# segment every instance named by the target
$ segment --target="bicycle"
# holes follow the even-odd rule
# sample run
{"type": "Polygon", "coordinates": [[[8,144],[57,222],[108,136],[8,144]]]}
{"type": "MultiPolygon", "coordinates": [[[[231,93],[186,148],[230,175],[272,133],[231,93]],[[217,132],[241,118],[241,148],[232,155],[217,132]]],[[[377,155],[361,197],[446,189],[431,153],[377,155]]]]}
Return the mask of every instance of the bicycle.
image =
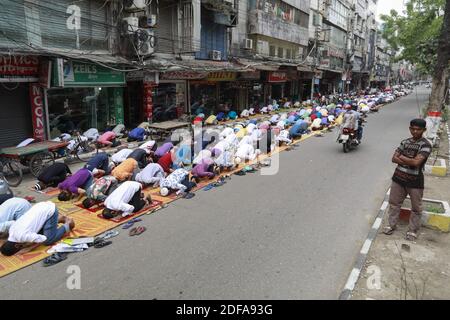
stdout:
{"type": "Polygon", "coordinates": [[[81,157],[80,155],[84,153],[88,153],[94,151],[95,149],[97,154],[98,152],[95,142],[81,135],[80,132],[75,132],[74,135],[74,145],[71,149],[67,148],[66,153],[67,158],[68,160],[75,159],[75,158],[82,162],[86,162],[90,159],[89,158],[81,157]]]}
{"type": "Polygon", "coordinates": [[[23,179],[23,173],[19,163],[16,161],[10,159],[4,158],[0,158],[0,179],[2,179],[9,185],[7,186],[15,187],[19,186],[23,179]]]}

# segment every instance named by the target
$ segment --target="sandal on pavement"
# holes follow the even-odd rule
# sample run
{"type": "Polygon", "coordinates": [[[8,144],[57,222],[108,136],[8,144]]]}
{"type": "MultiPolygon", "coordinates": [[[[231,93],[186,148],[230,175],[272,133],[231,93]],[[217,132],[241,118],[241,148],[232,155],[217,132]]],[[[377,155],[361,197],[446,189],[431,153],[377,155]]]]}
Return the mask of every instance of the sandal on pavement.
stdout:
{"type": "Polygon", "coordinates": [[[392,235],[394,232],[395,230],[396,229],[389,226],[388,226],[384,228],[383,233],[387,235],[392,235]]]}
{"type": "Polygon", "coordinates": [[[110,230],[105,233],[99,236],[98,238],[100,238],[104,240],[106,240],[116,236],[120,233],[119,232],[115,230],[110,230]]]}
{"type": "Polygon", "coordinates": [[[416,233],[412,232],[407,232],[406,235],[405,239],[409,241],[413,241],[417,240],[418,237],[416,233]]]}
{"type": "Polygon", "coordinates": [[[133,219],[125,223],[122,227],[122,229],[127,229],[131,227],[137,222],[142,221],[142,219],[138,218],[133,218],[133,219]]]}
{"type": "Polygon", "coordinates": [[[142,226],[138,226],[140,227],[135,227],[130,230],[129,234],[130,236],[139,235],[145,231],[146,231],[146,227],[142,226]]]}
{"type": "Polygon", "coordinates": [[[110,241],[105,241],[102,239],[98,241],[94,244],[94,248],[101,248],[106,246],[112,244],[112,241],[108,240],[110,241]]]}
{"type": "Polygon", "coordinates": [[[186,193],[183,197],[183,198],[188,199],[190,199],[194,197],[195,195],[195,193],[190,192],[186,193]]]}
{"type": "Polygon", "coordinates": [[[51,266],[60,262],[66,259],[67,257],[67,253],[63,253],[57,252],[59,253],[55,253],[48,257],[43,260],[43,263],[44,267],[51,266]]]}

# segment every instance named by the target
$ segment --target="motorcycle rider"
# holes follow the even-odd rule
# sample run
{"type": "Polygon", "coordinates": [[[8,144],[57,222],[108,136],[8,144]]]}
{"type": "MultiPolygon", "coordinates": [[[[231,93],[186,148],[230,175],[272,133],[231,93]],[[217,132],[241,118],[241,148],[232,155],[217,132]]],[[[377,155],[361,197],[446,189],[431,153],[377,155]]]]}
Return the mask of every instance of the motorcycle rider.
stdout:
{"type": "Polygon", "coordinates": [[[344,104],[344,108],[346,111],[343,118],[342,128],[345,129],[343,128],[354,130],[357,132],[357,136],[356,143],[359,144],[362,137],[362,128],[359,124],[359,120],[360,116],[358,112],[349,104],[344,104]]]}

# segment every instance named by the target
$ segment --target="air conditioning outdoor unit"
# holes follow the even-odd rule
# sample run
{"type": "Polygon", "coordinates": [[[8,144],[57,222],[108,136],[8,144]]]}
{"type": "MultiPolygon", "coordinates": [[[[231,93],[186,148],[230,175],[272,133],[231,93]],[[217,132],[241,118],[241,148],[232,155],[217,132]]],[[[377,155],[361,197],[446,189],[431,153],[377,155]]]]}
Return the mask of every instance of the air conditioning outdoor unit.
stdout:
{"type": "Polygon", "coordinates": [[[209,52],[210,58],[211,59],[216,61],[220,61],[222,57],[220,56],[222,55],[221,51],[213,50],[209,52]]]}
{"type": "Polygon", "coordinates": [[[146,5],[146,0],[123,0],[123,5],[125,10],[130,11],[141,11],[146,8],[147,4],[146,5]]]}
{"type": "Polygon", "coordinates": [[[245,38],[244,41],[244,49],[250,50],[253,49],[253,40],[251,39],[245,38]]]}
{"type": "Polygon", "coordinates": [[[156,44],[156,39],[154,35],[154,31],[150,29],[139,29],[135,32],[134,37],[134,45],[136,49],[138,54],[141,56],[146,56],[154,53],[155,48],[156,44]]]}
{"type": "Polygon", "coordinates": [[[127,17],[122,19],[122,32],[128,34],[133,34],[139,27],[139,18],[130,16],[132,17],[127,17]]]}

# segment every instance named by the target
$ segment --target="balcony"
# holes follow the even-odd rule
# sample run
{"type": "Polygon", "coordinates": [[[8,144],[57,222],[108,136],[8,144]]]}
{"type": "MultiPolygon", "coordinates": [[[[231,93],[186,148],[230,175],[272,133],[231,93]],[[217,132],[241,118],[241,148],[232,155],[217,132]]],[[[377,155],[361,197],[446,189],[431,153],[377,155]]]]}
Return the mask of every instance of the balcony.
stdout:
{"type": "Polygon", "coordinates": [[[249,12],[249,33],[263,35],[269,37],[294,43],[303,46],[307,46],[309,36],[308,29],[300,26],[294,23],[288,22],[276,17],[269,13],[266,13],[260,10],[253,10],[249,12]]]}

